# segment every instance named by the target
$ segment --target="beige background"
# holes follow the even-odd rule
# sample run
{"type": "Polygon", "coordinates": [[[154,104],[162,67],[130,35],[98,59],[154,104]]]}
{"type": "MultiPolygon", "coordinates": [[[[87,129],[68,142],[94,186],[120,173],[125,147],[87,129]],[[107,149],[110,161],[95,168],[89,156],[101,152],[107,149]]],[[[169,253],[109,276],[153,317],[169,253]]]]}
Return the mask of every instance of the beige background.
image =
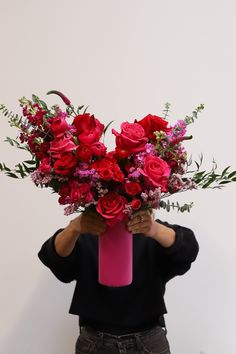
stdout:
{"type": "MultiPolygon", "coordinates": [[[[51,103],[60,102],[56,97],[45,97],[46,92],[51,89],[63,90],[77,104],[90,105],[90,111],[105,123],[115,119],[113,127],[118,129],[121,121],[141,118],[148,113],[161,114],[166,101],[172,102],[172,121],[182,118],[200,103],[205,103],[206,109],[199,119],[188,131],[194,135],[194,140],[185,144],[196,160],[199,152],[204,152],[206,167],[210,168],[213,155],[217,161],[220,169],[228,165],[235,165],[235,68],[236,56],[235,35],[236,29],[235,14],[236,8],[235,1],[187,0],[150,0],[48,1],[42,0],[6,1],[0,0],[0,41],[1,45],[0,66],[0,100],[19,113],[17,98],[23,95],[30,96],[33,92],[51,103]]],[[[43,242],[58,228],[67,224],[71,217],[65,217],[55,195],[51,195],[49,190],[38,190],[29,179],[17,181],[0,174],[1,208],[0,307],[0,352],[4,354],[58,354],[73,353],[78,330],[77,317],[68,314],[74,283],[67,285],[59,282],[38,260],[37,253],[43,242]]],[[[236,326],[235,305],[236,292],[235,277],[236,262],[235,251],[235,185],[230,185],[223,190],[191,192],[179,196],[178,200],[196,202],[191,214],[156,212],[161,219],[191,227],[196,233],[201,249],[198,259],[189,273],[170,282],[167,288],[166,301],[169,312],[166,319],[173,354],[211,354],[234,353],[236,349],[235,330],[236,326]]],[[[9,128],[7,122],[1,117],[0,161],[5,161],[12,165],[26,156],[3,142],[6,135],[15,137],[14,129],[9,128]]],[[[115,139],[107,134],[106,143],[112,147],[115,139]]]]}

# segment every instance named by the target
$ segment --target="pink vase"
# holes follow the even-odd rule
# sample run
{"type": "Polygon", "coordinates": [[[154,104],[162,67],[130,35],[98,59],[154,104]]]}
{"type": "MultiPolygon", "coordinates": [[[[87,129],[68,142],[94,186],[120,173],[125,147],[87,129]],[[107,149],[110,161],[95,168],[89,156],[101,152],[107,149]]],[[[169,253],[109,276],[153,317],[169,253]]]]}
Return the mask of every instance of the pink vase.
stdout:
{"type": "Polygon", "coordinates": [[[119,221],[114,225],[108,227],[105,233],[101,234],[99,238],[99,282],[100,284],[112,287],[117,287],[126,286],[132,283],[133,250],[132,248],[133,240],[133,236],[126,228],[124,222],[119,221]]]}

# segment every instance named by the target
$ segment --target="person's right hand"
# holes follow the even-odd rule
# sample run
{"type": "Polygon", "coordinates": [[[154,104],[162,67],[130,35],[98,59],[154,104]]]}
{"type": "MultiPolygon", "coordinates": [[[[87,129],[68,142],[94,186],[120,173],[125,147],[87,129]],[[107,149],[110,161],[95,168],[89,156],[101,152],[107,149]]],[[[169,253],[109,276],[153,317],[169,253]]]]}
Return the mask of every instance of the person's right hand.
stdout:
{"type": "Polygon", "coordinates": [[[70,226],[74,228],[78,234],[87,233],[99,235],[105,231],[107,227],[105,220],[98,212],[95,212],[90,210],[86,210],[83,212],[78,216],[70,222],[70,226]]]}

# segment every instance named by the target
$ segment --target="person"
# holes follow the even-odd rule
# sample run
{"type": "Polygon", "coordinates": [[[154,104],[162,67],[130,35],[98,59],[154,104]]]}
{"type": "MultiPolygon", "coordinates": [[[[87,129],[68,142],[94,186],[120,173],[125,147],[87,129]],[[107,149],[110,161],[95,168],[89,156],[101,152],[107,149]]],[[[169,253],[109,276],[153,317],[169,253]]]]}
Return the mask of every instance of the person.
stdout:
{"type": "Polygon", "coordinates": [[[86,210],[72,220],[64,229],[60,229],[43,244],[38,254],[39,258],[54,274],[61,281],[67,283],[75,280],[76,284],[69,312],[79,316],[79,324],[80,330],[75,346],[75,354],[126,354],[143,353],[170,354],[170,349],[164,317],[167,312],[164,299],[166,284],[169,280],[178,275],[182,275],[189,270],[199,251],[199,245],[192,230],[183,226],[154,219],[153,214],[146,210],[139,211],[133,214],[126,224],[127,228],[133,235],[133,280],[130,285],[121,287],[108,287],[98,283],[98,238],[106,229],[106,224],[104,218],[96,212],[86,210]]]}

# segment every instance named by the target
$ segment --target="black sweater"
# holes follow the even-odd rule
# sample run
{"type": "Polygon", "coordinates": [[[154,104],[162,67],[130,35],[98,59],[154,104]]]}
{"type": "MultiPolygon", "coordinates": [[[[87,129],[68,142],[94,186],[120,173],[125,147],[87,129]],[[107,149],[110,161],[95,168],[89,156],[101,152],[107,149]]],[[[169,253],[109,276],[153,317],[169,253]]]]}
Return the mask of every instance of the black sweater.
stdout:
{"type": "Polygon", "coordinates": [[[195,260],[198,253],[199,247],[193,232],[189,229],[178,225],[173,225],[157,220],[159,222],[174,229],[176,233],[176,240],[172,246],[165,248],[152,238],[139,234],[133,236],[133,281],[129,286],[121,287],[107,287],[98,283],[98,236],[90,234],[81,234],[71,254],[66,257],[59,256],[56,252],[54,242],[55,237],[62,229],[58,230],[55,234],[44,243],[38,255],[43,264],[50,268],[56,277],[61,281],[66,283],[76,280],[76,285],[69,313],[80,315],[80,325],[88,325],[104,331],[120,334],[146,329],[158,324],[160,316],[167,312],[164,300],[166,282],[177,275],[182,275],[190,269],[191,263],[195,260]]]}

